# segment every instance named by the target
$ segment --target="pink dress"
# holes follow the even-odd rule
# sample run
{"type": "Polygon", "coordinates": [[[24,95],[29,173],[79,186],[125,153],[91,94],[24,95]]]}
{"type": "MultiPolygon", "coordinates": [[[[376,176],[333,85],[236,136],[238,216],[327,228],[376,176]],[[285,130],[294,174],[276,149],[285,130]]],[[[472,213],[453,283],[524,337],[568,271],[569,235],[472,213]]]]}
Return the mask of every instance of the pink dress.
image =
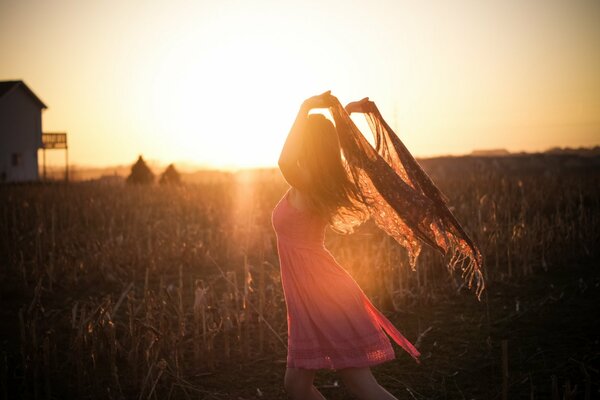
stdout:
{"type": "Polygon", "coordinates": [[[323,219],[309,212],[298,210],[288,200],[289,190],[273,210],[272,219],[277,238],[282,283],[286,304],[288,328],[287,368],[322,369],[336,369],[371,366],[393,359],[395,355],[390,342],[384,331],[418,361],[419,352],[369,300],[354,279],[339,265],[323,244],[326,223],[323,219]]]}

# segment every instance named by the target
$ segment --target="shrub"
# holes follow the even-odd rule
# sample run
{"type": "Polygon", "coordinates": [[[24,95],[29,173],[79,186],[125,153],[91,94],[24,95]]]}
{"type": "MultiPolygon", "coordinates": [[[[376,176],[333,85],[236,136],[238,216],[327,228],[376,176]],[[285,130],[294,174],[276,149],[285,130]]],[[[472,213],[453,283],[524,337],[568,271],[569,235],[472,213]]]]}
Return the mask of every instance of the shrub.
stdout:
{"type": "Polygon", "coordinates": [[[179,185],[181,182],[181,178],[179,173],[175,168],[173,164],[170,164],[161,175],[160,178],[159,183],[162,184],[170,184],[179,185]]]}
{"type": "Polygon", "coordinates": [[[127,183],[138,184],[151,184],[154,180],[154,175],[153,173],[146,164],[141,154],[138,159],[131,169],[131,172],[127,179],[127,183]]]}

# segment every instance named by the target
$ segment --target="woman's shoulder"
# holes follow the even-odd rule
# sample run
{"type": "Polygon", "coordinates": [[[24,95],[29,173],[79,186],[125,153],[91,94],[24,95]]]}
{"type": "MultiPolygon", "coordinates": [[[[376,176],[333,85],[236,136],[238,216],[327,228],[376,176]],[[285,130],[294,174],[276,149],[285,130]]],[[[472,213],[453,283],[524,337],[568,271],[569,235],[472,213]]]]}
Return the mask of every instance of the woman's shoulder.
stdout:
{"type": "Polygon", "coordinates": [[[295,187],[291,187],[286,196],[291,205],[295,208],[300,211],[306,212],[310,211],[307,198],[307,195],[295,187]]]}

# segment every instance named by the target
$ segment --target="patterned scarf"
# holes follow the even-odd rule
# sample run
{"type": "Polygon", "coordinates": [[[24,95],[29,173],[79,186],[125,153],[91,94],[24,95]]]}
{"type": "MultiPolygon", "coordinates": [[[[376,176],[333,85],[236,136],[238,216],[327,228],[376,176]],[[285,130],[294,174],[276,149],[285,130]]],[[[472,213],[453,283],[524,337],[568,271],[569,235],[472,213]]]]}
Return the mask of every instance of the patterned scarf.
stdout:
{"type": "Polygon", "coordinates": [[[421,241],[439,251],[445,258],[446,264],[450,272],[460,269],[462,278],[469,288],[474,287],[478,300],[485,287],[482,271],[483,259],[479,248],[466,233],[448,207],[443,195],[413,157],[399,138],[384,120],[374,103],[364,99],[359,102],[350,103],[345,110],[336,97],[332,97],[330,110],[335,122],[344,159],[349,176],[359,187],[364,204],[357,205],[358,210],[341,209],[333,219],[332,228],[338,232],[348,233],[371,217],[378,226],[407,249],[410,265],[414,271],[422,246],[421,241]],[[351,112],[363,112],[375,137],[375,148],[371,146],[350,117],[351,112]]]}

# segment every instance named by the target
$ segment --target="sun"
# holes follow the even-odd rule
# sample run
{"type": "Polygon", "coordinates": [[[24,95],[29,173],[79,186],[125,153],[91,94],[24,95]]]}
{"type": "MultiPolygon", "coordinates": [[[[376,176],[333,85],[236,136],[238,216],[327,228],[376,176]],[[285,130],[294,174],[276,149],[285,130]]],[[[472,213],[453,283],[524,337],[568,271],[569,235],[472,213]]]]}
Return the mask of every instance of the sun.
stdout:
{"type": "Polygon", "coordinates": [[[282,38],[267,37],[254,34],[247,37],[216,40],[204,48],[171,49],[161,64],[157,76],[153,81],[153,118],[160,135],[167,135],[171,145],[159,150],[179,159],[201,162],[214,167],[227,168],[242,168],[274,166],[286,136],[293,122],[297,111],[303,99],[325,89],[309,63],[290,51],[282,38]]]}

